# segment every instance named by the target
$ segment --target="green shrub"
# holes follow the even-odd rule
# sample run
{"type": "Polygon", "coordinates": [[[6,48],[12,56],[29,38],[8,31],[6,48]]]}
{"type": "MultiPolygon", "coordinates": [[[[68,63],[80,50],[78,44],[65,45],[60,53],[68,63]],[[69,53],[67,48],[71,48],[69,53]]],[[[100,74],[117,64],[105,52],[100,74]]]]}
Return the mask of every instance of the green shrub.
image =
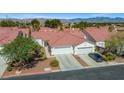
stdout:
{"type": "Polygon", "coordinates": [[[41,48],[40,51],[39,56],[43,59],[47,59],[44,48],[41,48]]]}
{"type": "Polygon", "coordinates": [[[12,71],[12,67],[13,66],[9,65],[8,64],[7,71],[12,71]]]}
{"type": "Polygon", "coordinates": [[[13,67],[13,63],[15,62],[11,62],[7,63],[8,67],[7,65],[7,71],[12,71],[13,67]]]}
{"type": "Polygon", "coordinates": [[[59,64],[58,60],[55,59],[50,62],[50,66],[54,67],[58,67],[59,65],[59,64]]]}
{"type": "Polygon", "coordinates": [[[110,61],[115,60],[116,56],[110,53],[107,53],[103,54],[103,57],[105,61],[110,61]]]}

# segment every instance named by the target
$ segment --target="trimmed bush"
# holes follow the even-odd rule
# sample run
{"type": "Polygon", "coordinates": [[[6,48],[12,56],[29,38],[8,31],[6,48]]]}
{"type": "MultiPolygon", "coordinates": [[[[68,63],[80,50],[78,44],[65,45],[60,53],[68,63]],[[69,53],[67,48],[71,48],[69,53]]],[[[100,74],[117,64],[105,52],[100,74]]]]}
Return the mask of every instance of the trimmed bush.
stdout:
{"type": "Polygon", "coordinates": [[[55,59],[51,61],[50,64],[51,67],[58,67],[59,65],[59,64],[58,60],[55,59]]]}
{"type": "Polygon", "coordinates": [[[103,57],[105,61],[110,61],[115,60],[116,56],[110,53],[107,53],[103,54],[103,57]]]}
{"type": "Polygon", "coordinates": [[[46,59],[47,59],[44,48],[41,48],[40,51],[39,55],[43,60],[46,59]]]}
{"type": "Polygon", "coordinates": [[[12,71],[13,67],[13,62],[8,62],[10,63],[6,63],[8,64],[7,69],[7,71],[12,71]]]}
{"type": "Polygon", "coordinates": [[[12,66],[9,65],[7,68],[7,71],[12,71],[13,67],[12,69],[12,66]]]}

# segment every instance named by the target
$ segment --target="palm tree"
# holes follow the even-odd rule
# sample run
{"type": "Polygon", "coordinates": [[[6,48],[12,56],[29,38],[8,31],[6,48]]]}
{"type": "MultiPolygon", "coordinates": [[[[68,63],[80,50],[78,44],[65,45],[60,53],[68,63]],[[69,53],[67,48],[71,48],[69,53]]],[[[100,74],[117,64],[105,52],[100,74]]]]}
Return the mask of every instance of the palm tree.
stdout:
{"type": "Polygon", "coordinates": [[[31,21],[31,26],[32,24],[33,31],[39,31],[40,29],[41,23],[38,21],[40,20],[34,19],[31,21]]]}

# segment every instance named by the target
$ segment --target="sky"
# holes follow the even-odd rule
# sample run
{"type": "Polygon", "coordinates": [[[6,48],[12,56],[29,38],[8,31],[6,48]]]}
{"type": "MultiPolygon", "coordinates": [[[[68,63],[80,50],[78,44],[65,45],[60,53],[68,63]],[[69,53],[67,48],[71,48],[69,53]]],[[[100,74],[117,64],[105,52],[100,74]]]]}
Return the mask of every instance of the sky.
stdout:
{"type": "Polygon", "coordinates": [[[60,19],[66,19],[81,18],[86,18],[101,17],[109,17],[113,18],[118,17],[124,18],[124,13],[0,13],[0,18],[16,18],[20,19],[27,18],[50,18],[55,19],[53,18],[60,19]]]}

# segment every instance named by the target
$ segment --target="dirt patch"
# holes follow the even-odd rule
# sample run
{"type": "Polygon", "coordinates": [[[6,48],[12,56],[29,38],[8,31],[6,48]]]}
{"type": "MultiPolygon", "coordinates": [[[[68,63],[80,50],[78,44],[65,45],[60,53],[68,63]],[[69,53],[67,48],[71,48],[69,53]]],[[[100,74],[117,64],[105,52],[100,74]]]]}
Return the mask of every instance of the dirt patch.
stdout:
{"type": "Polygon", "coordinates": [[[2,77],[5,78],[3,77],[7,77],[16,76],[18,73],[20,76],[24,75],[37,74],[50,72],[56,70],[60,70],[60,68],[58,67],[52,67],[49,65],[51,61],[55,59],[56,58],[50,58],[43,61],[40,61],[37,63],[35,67],[23,70],[22,70],[18,72],[17,70],[13,70],[9,72],[9,71],[6,70],[3,75],[2,77]],[[45,67],[47,70],[47,71],[45,71],[45,67]],[[48,71],[48,70],[49,70],[50,71],[48,71]]]}
{"type": "Polygon", "coordinates": [[[90,66],[82,60],[78,55],[73,55],[80,64],[85,67],[90,66]]]}
{"type": "Polygon", "coordinates": [[[124,58],[120,57],[116,57],[115,61],[118,63],[124,63],[124,58]]]}

